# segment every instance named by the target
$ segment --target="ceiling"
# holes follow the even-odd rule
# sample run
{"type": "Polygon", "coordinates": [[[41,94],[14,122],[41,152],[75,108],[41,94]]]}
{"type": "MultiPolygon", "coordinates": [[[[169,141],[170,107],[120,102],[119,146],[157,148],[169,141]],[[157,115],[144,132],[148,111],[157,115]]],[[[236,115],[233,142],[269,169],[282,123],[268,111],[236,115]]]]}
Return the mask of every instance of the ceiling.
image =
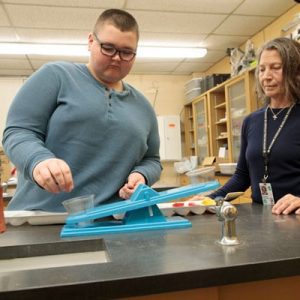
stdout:
{"type": "MultiPolygon", "coordinates": [[[[131,74],[140,74],[190,75],[195,72],[203,72],[226,56],[226,49],[240,46],[249,38],[261,30],[296,4],[294,0],[147,0],[0,0],[0,42],[46,43],[71,44],[86,44],[88,35],[100,13],[107,8],[116,8],[125,9],[136,17],[140,28],[140,45],[154,46],[157,42],[167,46],[175,46],[204,47],[208,48],[208,53],[204,58],[194,59],[153,59],[137,58],[131,74]]],[[[88,58],[28,55],[17,56],[7,55],[0,57],[0,76],[29,75],[47,61],[56,60],[65,60],[85,62],[88,58]]]]}

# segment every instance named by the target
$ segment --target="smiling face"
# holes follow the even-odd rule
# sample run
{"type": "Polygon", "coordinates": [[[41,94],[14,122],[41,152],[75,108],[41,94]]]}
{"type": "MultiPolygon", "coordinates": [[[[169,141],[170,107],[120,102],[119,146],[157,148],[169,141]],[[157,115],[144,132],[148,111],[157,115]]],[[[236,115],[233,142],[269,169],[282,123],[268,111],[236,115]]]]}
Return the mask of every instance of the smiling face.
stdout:
{"type": "Polygon", "coordinates": [[[277,50],[264,50],[261,55],[259,63],[259,69],[258,74],[259,82],[266,96],[270,98],[271,102],[275,107],[277,106],[286,105],[288,101],[285,95],[285,91],[283,77],[283,69],[282,60],[277,50]]]}
{"type": "MultiPolygon", "coordinates": [[[[122,61],[118,53],[112,57],[104,55],[101,51],[101,47],[91,32],[88,41],[90,56],[88,67],[93,76],[98,80],[110,88],[121,90],[122,86],[121,80],[129,73],[133,65],[135,59],[134,58],[130,61],[122,61]]],[[[127,49],[136,51],[138,38],[136,32],[132,31],[121,31],[111,24],[107,22],[101,26],[101,29],[96,33],[101,43],[109,44],[119,49],[127,49]]]]}

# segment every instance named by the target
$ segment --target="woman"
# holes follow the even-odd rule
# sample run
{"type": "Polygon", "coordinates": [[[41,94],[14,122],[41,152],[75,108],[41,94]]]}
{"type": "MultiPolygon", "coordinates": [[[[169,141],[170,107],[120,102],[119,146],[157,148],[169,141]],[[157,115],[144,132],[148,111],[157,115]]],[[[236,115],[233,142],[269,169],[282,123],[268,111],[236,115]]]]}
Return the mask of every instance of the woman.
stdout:
{"type": "Polygon", "coordinates": [[[242,128],[241,149],[236,172],[226,184],[209,196],[213,197],[224,196],[229,192],[244,191],[251,185],[253,202],[274,205],[271,211],[275,214],[288,214],[294,212],[300,215],[300,103],[300,44],[288,38],[277,38],[266,43],[260,50],[258,56],[258,65],[256,71],[256,80],[258,96],[264,100],[266,104],[264,108],[252,113],[245,118],[242,128]]]}

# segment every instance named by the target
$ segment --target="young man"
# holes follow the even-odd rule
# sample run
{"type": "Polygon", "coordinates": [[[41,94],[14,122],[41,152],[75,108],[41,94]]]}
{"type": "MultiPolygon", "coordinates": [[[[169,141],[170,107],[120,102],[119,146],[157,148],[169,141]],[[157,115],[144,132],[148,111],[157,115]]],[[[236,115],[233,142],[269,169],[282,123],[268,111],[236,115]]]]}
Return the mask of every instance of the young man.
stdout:
{"type": "Polygon", "coordinates": [[[152,107],[142,94],[122,80],[130,71],[134,63],[139,35],[137,23],[133,16],[123,10],[109,9],[101,14],[88,38],[88,46],[90,57],[87,65],[62,62],[49,63],[45,65],[27,80],[16,96],[9,111],[3,141],[5,151],[17,168],[19,176],[17,190],[8,207],[11,210],[32,210],[63,211],[62,201],[77,196],[88,194],[95,194],[95,204],[116,200],[120,197],[127,200],[138,185],[144,183],[151,185],[160,178],[161,168],[159,154],[159,138],[156,117],[152,107]]]}

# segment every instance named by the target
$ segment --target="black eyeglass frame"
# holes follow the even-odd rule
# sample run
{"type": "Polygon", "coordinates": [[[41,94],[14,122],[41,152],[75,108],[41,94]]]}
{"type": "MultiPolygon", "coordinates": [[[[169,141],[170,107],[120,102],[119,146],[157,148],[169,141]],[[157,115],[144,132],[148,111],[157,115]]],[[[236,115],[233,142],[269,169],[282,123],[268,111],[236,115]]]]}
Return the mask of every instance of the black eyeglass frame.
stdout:
{"type": "Polygon", "coordinates": [[[131,50],[116,48],[113,44],[101,42],[95,32],[94,31],[93,35],[95,38],[100,47],[100,49],[102,54],[109,57],[113,57],[117,54],[118,54],[121,60],[124,61],[129,62],[133,60],[136,55],[136,52],[131,50]],[[115,52],[110,54],[103,52],[103,49],[105,52],[105,47],[102,46],[107,46],[113,50],[115,52]],[[131,59],[124,58],[123,55],[128,55],[130,54],[133,56],[129,58],[131,59]]]}

